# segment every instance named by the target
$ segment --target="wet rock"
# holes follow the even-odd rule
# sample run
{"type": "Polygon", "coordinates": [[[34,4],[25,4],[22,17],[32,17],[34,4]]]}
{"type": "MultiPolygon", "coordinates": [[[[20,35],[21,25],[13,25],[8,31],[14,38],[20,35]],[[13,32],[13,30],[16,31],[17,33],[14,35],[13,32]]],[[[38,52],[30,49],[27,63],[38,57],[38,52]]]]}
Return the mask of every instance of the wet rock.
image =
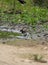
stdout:
{"type": "Polygon", "coordinates": [[[48,37],[48,33],[46,33],[43,35],[48,37]]]}
{"type": "Polygon", "coordinates": [[[42,36],[38,35],[36,36],[40,37],[42,36]]]}

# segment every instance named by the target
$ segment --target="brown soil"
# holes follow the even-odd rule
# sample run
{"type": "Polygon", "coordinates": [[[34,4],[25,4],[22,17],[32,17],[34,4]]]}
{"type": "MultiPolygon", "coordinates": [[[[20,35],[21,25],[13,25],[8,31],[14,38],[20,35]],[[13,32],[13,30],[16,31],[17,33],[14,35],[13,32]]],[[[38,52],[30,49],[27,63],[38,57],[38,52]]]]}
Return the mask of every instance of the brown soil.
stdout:
{"type": "MultiPolygon", "coordinates": [[[[41,45],[36,45],[29,47],[30,46],[26,47],[25,46],[23,47],[19,46],[21,47],[17,46],[9,45],[4,44],[0,44],[0,65],[48,65],[48,50],[48,46],[43,45],[45,46],[41,45]],[[44,60],[46,60],[47,62],[47,63],[43,63],[35,61],[34,60],[33,58],[31,61],[29,57],[27,57],[31,54],[34,55],[35,54],[39,54],[44,56],[44,60]]],[[[25,42],[28,43],[28,42],[29,41],[25,42]]],[[[20,43],[19,41],[18,43],[20,43]]],[[[24,42],[23,41],[23,43],[24,43],[24,42]]]]}

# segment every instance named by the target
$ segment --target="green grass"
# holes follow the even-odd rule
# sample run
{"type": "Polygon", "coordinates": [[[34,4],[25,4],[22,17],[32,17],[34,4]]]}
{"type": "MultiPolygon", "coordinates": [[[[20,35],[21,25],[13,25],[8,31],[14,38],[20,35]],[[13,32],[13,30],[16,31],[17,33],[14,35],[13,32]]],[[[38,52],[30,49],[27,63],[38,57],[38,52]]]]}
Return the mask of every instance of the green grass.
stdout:
{"type": "Polygon", "coordinates": [[[37,7],[32,7],[29,12],[28,10],[25,11],[21,14],[8,14],[0,13],[1,19],[2,21],[6,21],[9,22],[7,21],[11,22],[9,21],[16,23],[24,22],[28,24],[35,24],[40,22],[41,21],[42,22],[43,20],[43,23],[47,21],[48,21],[48,9],[45,9],[37,7]]]}
{"type": "MultiPolygon", "coordinates": [[[[15,11],[19,10],[23,13],[21,14],[6,14],[2,12],[7,11],[8,11],[8,10],[13,8],[14,7],[13,2],[15,0],[9,1],[11,0],[0,0],[0,20],[4,22],[8,22],[19,23],[23,23],[35,25],[41,22],[44,24],[45,23],[48,21],[48,9],[46,8],[41,7],[37,6],[33,6],[33,4],[31,0],[27,0],[29,1],[25,0],[26,2],[26,4],[22,5],[20,5],[22,4],[17,1],[19,0],[16,0],[15,4],[16,3],[15,7],[15,11]]],[[[44,27],[46,27],[45,25],[44,27]]],[[[47,27],[48,29],[48,26],[47,27]]]]}

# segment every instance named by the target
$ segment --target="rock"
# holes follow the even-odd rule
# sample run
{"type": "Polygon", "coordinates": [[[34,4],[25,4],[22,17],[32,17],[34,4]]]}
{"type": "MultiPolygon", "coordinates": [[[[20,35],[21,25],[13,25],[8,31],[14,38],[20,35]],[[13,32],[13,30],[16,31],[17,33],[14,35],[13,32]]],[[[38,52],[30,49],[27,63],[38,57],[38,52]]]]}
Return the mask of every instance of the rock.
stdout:
{"type": "Polygon", "coordinates": [[[44,47],[44,50],[47,50],[47,47],[44,47]]]}
{"type": "Polygon", "coordinates": [[[45,33],[44,36],[48,36],[48,33],[45,33]]]}
{"type": "Polygon", "coordinates": [[[40,37],[42,36],[38,35],[36,36],[40,37]]]}

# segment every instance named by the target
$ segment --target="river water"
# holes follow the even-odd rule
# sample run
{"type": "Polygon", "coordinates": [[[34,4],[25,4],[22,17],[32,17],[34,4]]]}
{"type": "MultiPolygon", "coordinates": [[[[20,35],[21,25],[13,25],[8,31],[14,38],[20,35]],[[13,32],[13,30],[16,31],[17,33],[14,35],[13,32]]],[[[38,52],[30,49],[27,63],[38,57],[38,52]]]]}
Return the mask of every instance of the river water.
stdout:
{"type": "Polygon", "coordinates": [[[20,32],[20,30],[16,28],[16,29],[12,29],[7,27],[7,26],[0,26],[0,31],[13,32],[13,33],[19,33],[20,34],[21,33],[22,35],[21,36],[16,36],[16,38],[18,38],[18,39],[34,39],[34,40],[44,40],[47,39],[48,40],[48,31],[45,31],[45,33],[44,32],[41,32],[41,33],[32,33],[31,35],[29,32],[26,33],[26,36],[24,36],[25,35],[20,32]],[[46,35],[45,35],[46,34],[46,35]]]}

